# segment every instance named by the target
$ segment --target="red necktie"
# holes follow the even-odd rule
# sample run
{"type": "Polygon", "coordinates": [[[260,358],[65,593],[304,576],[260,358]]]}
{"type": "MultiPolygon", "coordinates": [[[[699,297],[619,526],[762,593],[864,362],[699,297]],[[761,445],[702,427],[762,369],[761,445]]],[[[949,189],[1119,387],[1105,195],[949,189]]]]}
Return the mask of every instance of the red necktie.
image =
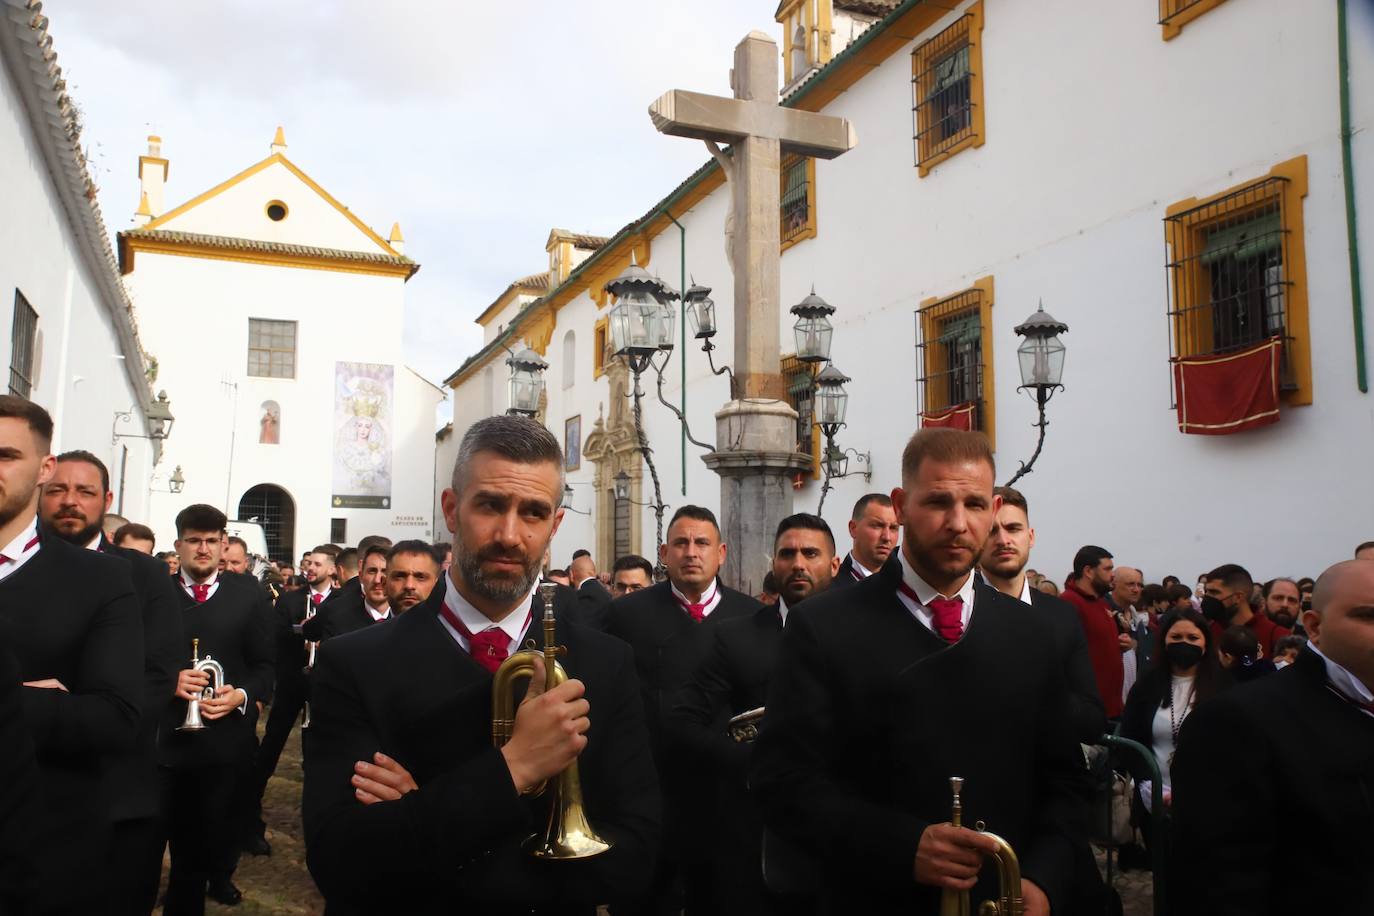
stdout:
{"type": "MultiPolygon", "coordinates": [[[[510,637],[500,628],[493,627],[474,634],[448,606],[446,601],[440,608],[440,613],[447,622],[464,637],[468,643],[468,651],[473,660],[494,674],[500,666],[509,656],[510,637]]],[[[524,626],[528,628],[533,612],[533,601],[526,619],[524,626]]]]}
{"type": "MultiPolygon", "coordinates": [[[[960,639],[963,633],[962,612],[964,603],[962,597],[957,597],[948,599],[936,598],[926,604],[932,615],[932,627],[937,635],[947,642],[952,643],[960,639]]],[[[922,603],[914,591],[905,582],[901,582],[898,589],[918,604],[922,603]]]]}
{"type": "Polygon", "coordinates": [[[705,616],[705,610],[708,606],[714,597],[714,589],[712,592],[701,596],[704,600],[699,603],[690,603],[685,600],[674,592],[674,597],[680,605],[691,617],[693,621],[698,623],[702,622],[705,616]]]}
{"type": "MultiPolygon", "coordinates": [[[[39,543],[39,536],[34,536],[25,544],[20,553],[21,557],[39,543]]],[[[16,558],[12,558],[6,555],[0,554],[0,564],[17,562],[16,558]]]]}
{"type": "Polygon", "coordinates": [[[194,600],[198,603],[204,603],[209,597],[210,584],[206,583],[200,584],[192,584],[191,588],[194,600]]]}
{"type": "Polygon", "coordinates": [[[311,602],[313,606],[318,607],[321,603],[323,599],[323,595],[319,593],[312,593],[311,598],[311,602]]]}

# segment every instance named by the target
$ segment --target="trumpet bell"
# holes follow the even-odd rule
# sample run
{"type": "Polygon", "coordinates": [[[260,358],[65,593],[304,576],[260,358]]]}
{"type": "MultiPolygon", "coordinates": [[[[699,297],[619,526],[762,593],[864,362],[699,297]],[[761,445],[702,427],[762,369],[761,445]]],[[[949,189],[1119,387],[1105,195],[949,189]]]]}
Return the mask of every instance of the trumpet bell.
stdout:
{"type": "Polygon", "coordinates": [[[593,857],[611,849],[611,844],[597,835],[587,820],[581,804],[562,805],[556,802],[551,808],[548,825],[544,833],[531,835],[522,844],[522,849],[534,858],[558,860],[572,860],[593,857]]]}
{"type": "Polygon", "coordinates": [[[176,731],[193,731],[202,730],[206,727],[201,717],[199,701],[189,701],[188,706],[187,714],[183,723],[177,727],[176,731]]]}

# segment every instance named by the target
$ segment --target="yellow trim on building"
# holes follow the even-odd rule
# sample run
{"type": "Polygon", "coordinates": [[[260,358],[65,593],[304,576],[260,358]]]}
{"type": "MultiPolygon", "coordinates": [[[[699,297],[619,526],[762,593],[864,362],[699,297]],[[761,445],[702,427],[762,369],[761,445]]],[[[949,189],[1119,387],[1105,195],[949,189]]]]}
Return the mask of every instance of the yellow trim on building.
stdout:
{"type": "Polygon", "coordinates": [[[374,231],[297,166],[280,153],[274,153],[236,175],[154,219],[142,228],[151,230],[161,228],[170,221],[241,183],[275,164],[281,164],[340,213],[377,245],[383,253],[401,257],[400,253],[396,251],[374,231]]]}
{"type": "MultiPolygon", "coordinates": [[[[967,149],[984,146],[986,135],[982,73],[981,36],[984,23],[983,1],[979,0],[966,9],[963,16],[968,18],[967,34],[969,78],[969,124],[967,135],[950,146],[929,154],[922,148],[926,145],[917,139],[918,177],[925,177],[937,165],[967,149]]],[[[918,110],[915,127],[919,133],[930,126],[921,123],[919,115],[919,101],[929,97],[930,92],[919,84],[920,74],[932,72],[933,61],[923,51],[932,42],[928,41],[912,50],[913,87],[916,97],[913,101],[918,110]]]]}
{"type": "Polygon", "coordinates": [[[404,243],[405,240],[403,236],[398,222],[394,222],[388,237],[388,242],[400,242],[404,243]]]}
{"type": "Polygon", "coordinates": [[[147,192],[142,190],[140,193],[140,202],[135,215],[143,216],[147,216],[151,217],[151,212],[147,192]]]}
{"type": "MultiPolygon", "coordinates": [[[[995,288],[993,275],[976,279],[970,286],[950,294],[926,298],[920,301],[919,308],[924,309],[939,302],[976,291],[980,293],[978,306],[980,326],[980,342],[982,362],[982,430],[995,451],[996,441],[995,369],[992,312],[995,288]]],[[[928,341],[938,337],[939,333],[931,314],[922,316],[922,339],[928,341]]],[[[936,374],[936,369],[927,364],[918,367],[923,378],[936,374]]],[[[921,410],[930,410],[936,407],[929,402],[921,406],[921,410]]],[[[938,320],[948,320],[954,315],[943,315],[938,320]]],[[[971,309],[961,309],[954,314],[963,314],[971,309]]],[[[941,407],[956,405],[937,405],[941,407]]]]}
{"type": "MultiPolygon", "coordinates": [[[[784,252],[797,243],[817,236],[816,173],[816,159],[807,156],[806,161],[806,170],[807,219],[805,225],[794,234],[788,236],[785,227],[780,227],[783,234],[783,238],[780,245],[780,253],[784,252]]],[[[781,190],[786,191],[785,185],[787,173],[790,166],[799,157],[785,156],[780,169],[780,179],[784,186],[781,190]]]]}
{"type": "Polygon", "coordinates": [[[166,158],[144,155],[139,157],[138,176],[142,180],[144,168],[145,164],[161,165],[163,168],[165,181],[169,173],[169,160],[166,158]]]}
{"type": "Polygon", "coordinates": [[[609,332],[608,325],[608,317],[602,317],[594,323],[593,340],[594,351],[593,360],[593,378],[598,379],[605,373],[606,351],[609,332]]]}
{"type": "Polygon", "coordinates": [[[279,267],[288,267],[396,277],[406,280],[413,274],[416,265],[408,263],[392,264],[372,263],[350,259],[282,252],[252,251],[240,251],[179,240],[146,238],[120,236],[122,273],[127,275],[134,270],[135,256],[139,252],[237,262],[279,267]]]}
{"type": "Polygon", "coordinates": [[[1186,25],[1225,2],[1225,0],[1200,0],[1174,14],[1170,14],[1166,11],[1171,0],[1161,0],[1160,7],[1162,37],[1163,41],[1169,41],[1178,36],[1186,25]]]}
{"type": "MultiPolygon", "coordinates": [[[[1276,165],[1265,175],[1236,185],[1202,199],[1190,198],[1166,207],[1166,219],[1205,207],[1269,179],[1283,179],[1277,192],[1286,233],[1283,268],[1287,283],[1285,331],[1291,340],[1286,356],[1296,388],[1282,392],[1283,402],[1290,406],[1310,405],[1313,401],[1313,388],[1303,199],[1308,195],[1308,162],[1304,154],[1276,165]]],[[[1170,251],[1172,262],[1191,265],[1191,269],[1202,271],[1200,254],[1205,249],[1207,229],[1217,222],[1200,211],[1197,218],[1165,223],[1166,245],[1170,251]]],[[[1208,288],[1195,278],[1185,283],[1174,282],[1171,294],[1173,311],[1181,313],[1198,305],[1190,299],[1188,291],[1208,288]]],[[[1191,339],[1197,336],[1181,329],[1176,320],[1174,334],[1180,352],[1172,355],[1189,357],[1204,348],[1205,341],[1191,339]]],[[[1236,212],[1226,212],[1224,218],[1235,220],[1236,212]]],[[[1274,200],[1274,194],[1264,200],[1274,200]]]]}

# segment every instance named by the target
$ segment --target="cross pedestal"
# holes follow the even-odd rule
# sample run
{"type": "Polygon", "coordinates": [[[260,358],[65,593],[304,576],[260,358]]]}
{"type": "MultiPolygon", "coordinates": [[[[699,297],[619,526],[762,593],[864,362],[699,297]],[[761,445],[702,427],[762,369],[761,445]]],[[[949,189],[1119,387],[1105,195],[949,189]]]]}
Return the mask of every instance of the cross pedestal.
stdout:
{"type": "Polygon", "coordinates": [[[704,140],[726,174],[730,189],[732,226],[727,225],[727,248],[734,275],[734,369],[738,397],[717,412],[716,449],[703,460],[721,476],[721,527],[729,548],[722,574],[728,585],[754,591],[771,565],[774,528],[792,509],[792,475],[811,466],[811,457],[798,452],[797,414],[784,399],[786,390],[780,364],[780,168],[783,152],[830,159],[852,149],[857,141],[851,124],[843,119],[778,106],[778,47],[767,35],[753,31],[736,46],[731,81],[733,99],[673,89],[650,106],[650,116],[660,133],[704,140]],[[730,144],[730,154],[720,153],[717,143],[730,144]]]}

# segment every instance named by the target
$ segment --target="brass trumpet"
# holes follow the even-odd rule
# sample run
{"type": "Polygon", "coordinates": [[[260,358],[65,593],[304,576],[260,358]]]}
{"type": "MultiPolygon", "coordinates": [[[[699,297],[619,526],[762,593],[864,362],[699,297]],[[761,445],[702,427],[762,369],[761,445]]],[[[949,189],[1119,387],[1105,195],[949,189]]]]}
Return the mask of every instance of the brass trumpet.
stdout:
{"type": "MultiPolygon", "coordinates": [[[[577,764],[575,760],[552,780],[551,803],[547,825],[543,833],[533,834],[524,841],[522,848],[536,858],[566,860],[595,856],[610,849],[611,843],[597,835],[586,819],[577,764]]],[[[534,659],[543,657],[545,669],[545,690],[552,689],[569,678],[557,658],[566,653],[566,648],[556,645],[555,621],[553,602],[557,587],[554,582],[540,583],[538,591],[543,603],[544,649],[534,649],[532,639],[526,649],[513,653],[497,669],[493,680],[492,723],[493,740],[498,749],[509,740],[513,731],[515,716],[514,683],[517,679],[533,677],[534,659]]],[[[550,784],[545,782],[534,791],[541,794],[550,784]]]]}
{"type": "Polygon", "coordinates": [[[184,722],[175,730],[180,731],[196,731],[206,728],[201,716],[200,703],[204,700],[213,699],[216,691],[225,684],[225,673],[221,665],[209,655],[202,659],[198,655],[198,638],[193,638],[193,654],[191,669],[206,672],[210,678],[210,684],[203,688],[199,697],[188,701],[188,709],[184,722]]]}
{"type": "Polygon", "coordinates": [[[727,726],[729,736],[738,743],[752,743],[757,737],[760,724],[765,711],[765,707],[758,707],[735,716],[730,719],[727,726]]]}
{"type": "MultiPolygon", "coordinates": [[[[1021,893],[1021,876],[1018,859],[1010,844],[999,836],[986,832],[983,821],[978,821],[974,829],[996,842],[998,848],[994,856],[997,863],[999,879],[999,897],[996,901],[986,900],[981,903],[978,910],[979,916],[1022,916],[1025,907],[1021,893]]],[[[940,916],[970,916],[970,892],[945,888],[941,893],[940,916]]],[[[961,791],[964,780],[960,777],[950,777],[950,784],[953,795],[951,824],[956,827],[962,827],[962,810],[961,791]]]]}

